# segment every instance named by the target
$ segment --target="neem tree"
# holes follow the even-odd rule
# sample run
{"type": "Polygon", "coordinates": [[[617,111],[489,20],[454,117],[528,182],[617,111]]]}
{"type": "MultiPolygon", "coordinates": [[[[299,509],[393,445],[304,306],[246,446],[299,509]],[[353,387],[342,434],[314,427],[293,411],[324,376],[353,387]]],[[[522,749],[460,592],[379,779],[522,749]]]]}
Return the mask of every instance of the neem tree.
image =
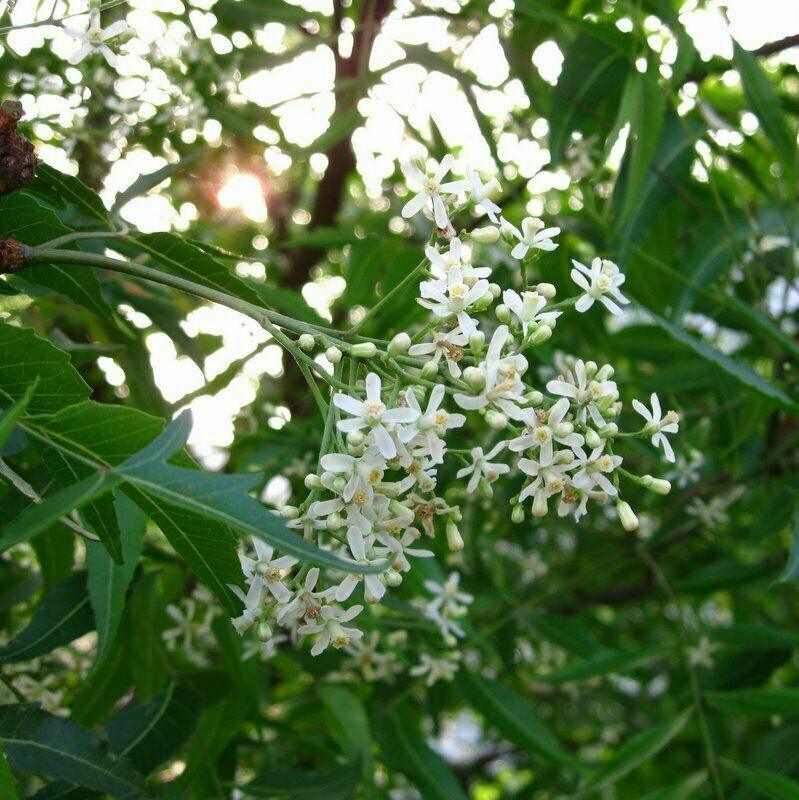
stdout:
{"type": "MultiPolygon", "coordinates": [[[[799,690],[793,690],[796,550],[784,566],[795,499],[796,222],[796,78],[779,57],[772,73],[736,43],[732,59],[699,60],[681,17],[668,3],[431,7],[366,0],[315,11],[285,3],[221,0],[214,4],[129,8],[125,3],[13,8],[0,76],[15,97],[0,108],[0,448],[3,647],[0,668],[7,704],[0,707],[2,797],[591,797],[726,797],[741,783],[768,797],[799,797],[794,771],[799,690]],[[474,127],[474,143],[407,108],[401,169],[370,134],[385,90],[406,63],[442,78],[474,127]],[[329,123],[308,143],[291,134],[289,104],[265,109],[247,80],[266,80],[310,52],[330,56],[334,84],[306,89],[314,115],[331,98],[329,123]],[[230,392],[243,378],[249,389],[221,459],[198,466],[192,401],[230,392]],[[221,368],[210,367],[218,342],[191,323],[200,309],[228,308],[232,336],[244,322],[258,334],[221,368]],[[446,50],[406,43],[384,65],[385,41],[402,22],[447,28],[446,50]],[[198,367],[199,386],[178,387],[179,374],[153,376],[154,333],[198,367]],[[487,30],[506,77],[482,86],[468,54],[487,30]],[[113,196],[113,169],[138,153],[164,162],[113,196]],[[555,42],[566,56],[560,74],[545,81],[534,66],[555,42]],[[166,224],[133,208],[148,192],[172,209],[166,224]],[[530,147],[549,165],[531,183],[530,147]],[[325,302],[305,302],[334,282],[325,302]]],[[[790,51],[789,39],[762,47],[762,57],[790,51]]]]}

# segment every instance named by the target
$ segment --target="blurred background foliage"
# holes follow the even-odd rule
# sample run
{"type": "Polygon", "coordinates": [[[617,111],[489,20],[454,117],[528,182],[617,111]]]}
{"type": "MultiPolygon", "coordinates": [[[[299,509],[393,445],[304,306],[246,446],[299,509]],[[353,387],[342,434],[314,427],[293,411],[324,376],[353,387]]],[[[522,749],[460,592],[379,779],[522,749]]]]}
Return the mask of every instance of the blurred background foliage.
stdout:
{"type": "MultiPolygon", "coordinates": [[[[612,364],[628,398],[656,391],[683,419],[670,497],[635,496],[642,523],[638,535],[624,533],[601,516],[510,525],[508,510],[514,483],[466,505],[465,553],[449,557],[437,541],[438,562],[453,561],[476,600],[470,612],[463,667],[455,679],[426,688],[413,678],[369,681],[371,664],[287,648],[265,663],[248,655],[214,600],[153,530],[145,537],[115,635],[96,670],[95,622],[85,594],[93,556],[58,524],[0,559],[0,615],[6,644],[33,618],[47,645],[0,651],[4,701],[40,700],[48,717],[0,718],[0,743],[15,753],[20,795],[47,798],[100,796],[61,782],[43,786],[33,750],[20,759],[19,730],[36,740],[82,742],[90,729],[95,768],[123,753],[160,797],[254,797],[618,798],[799,798],[797,423],[797,234],[797,168],[799,12],[791,1],[732,5],[664,0],[321,1],[297,4],[272,0],[168,0],[106,3],[105,19],[127,18],[134,31],[115,70],[96,60],[67,68],[61,39],[45,26],[52,2],[21,2],[1,17],[0,83],[28,112],[21,128],[53,170],[40,169],[36,186],[66,230],[96,230],[98,216],[53,176],[66,171],[100,195],[116,224],[178,232],[236,271],[268,306],[300,319],[348,321],[393,286],[416,262],[429,230],[399,217],[404,189],[396,160],[415,154],[461,154],[501,178],[505,216],[541,215],[565,231],[540,278],[565,285],[571,258],[609,257],[622,266],[635,307],[616,324],[597,314],[563,318],[557,340],[570,354],[612,364]]],[[[294,367],[257,326],[184,295],[125,276],[99,273],[96,294],[34,272],[0,283],[3,319],[31,327],[66,352],[97,400],[169,417],[185,406],[194,409],[193,453],[209,468],[232,472],[263,471],[262,499],[277,505],[296,495],[316,453],[322,425],[294,367]]],[[[412,325],[420,316],[412,288],[368,329],[377,337],[412,325]]],[[[9,196],[0,205],[0,233],[25,240],[25,209],[15,211],[9,196]]],[[[426,636],[399,593],[390,629],[426,636]]],[[[28,453],[15,462],[38,489],[47,484],[41,457],[28,453]]],[[[5,520],[20,508],[21,497],[6,483],[0,487],[5,520]]],[[[116,509],[128,531],[146,524],[132,507],[116,509]]],[[[55,3],[55,17],[84,10],[78,3],[55,3]]],[[[137,796],[134,789],[100,783],[115,797],[137,796]]],[[[0,795],[13,790],[0,760],[0,795]]],[[[499,267],[510,284],[515,262],[499,267]]],[[[11,436],[3,457],[20,453],[11,436]]],[[[652,454],[640,449],[641,472],[652,454]]]]}

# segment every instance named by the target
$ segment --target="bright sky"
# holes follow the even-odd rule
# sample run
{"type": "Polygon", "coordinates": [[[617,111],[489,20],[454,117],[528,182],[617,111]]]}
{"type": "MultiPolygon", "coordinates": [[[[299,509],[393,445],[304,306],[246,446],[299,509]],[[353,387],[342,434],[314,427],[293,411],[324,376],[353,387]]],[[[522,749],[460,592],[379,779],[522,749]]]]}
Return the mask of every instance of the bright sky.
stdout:
{"type": "MultiPolygon", "coordinates": [[[[434,18],[407,20],[402,16],[416,7],[410,0],[400,0],[375,43],[371,68],[387,70],[382,81],[358,107],[366,120],[353,139],[358,165],[371,197],[379,198],[383,181],[394,172],[395,162],[419,151],[404,136],[404,116],[423,131],[435,120],[447,143],[480,169],[493,169],[491,158],[465,98],[453,78],[412,65],[390,67],[403,56],[403,45],[426,45],[436,52],[451,47],[461,54],[461,65],[474,72],[484,87],[477,100],[485,114],[500,119],[529,105],[518,81],[507,81],[508,66],[499,47],[497,25],[488,25],[465,48],[448,32],[445,20],[434,18]]],[[[169,401],[178,402],[237,358],[253,354],[236,381],[214,396],[202,395],[191,402],[196,422],[192,441],[198,452],[212,460],[215,449],[232,443],[234,417],[254,399],[258,380],[265,374],[278,375],[282,369],[281,352],[253,322],[219,306],[194,311],[183,325],[190,334],[213,333],[222,335],[222,348],[207,359],[203,372],[187,358],[178,355],[169,337],[153,332],[147,341],[157,382],[169,401]]],[[[286,139],[307,146],[325,130],[332,108],[333,53],[325,44],[284,66],[250,76],[240,85],[241,94],[252,102],[275,109],[286,139]],[[311,91],[311,97],[291,99],[311,91]]],[[[176,102],[166,74],[146,60],[152,49],[171,57],[188,57],[181,46],[189,30],[180,22],[164,23],[153,11],[177,9],[179,0],[131,0],[128,20],[137,34],[118,63],[117,101],[144,100],[143,119],[157,115],[161,108],[176,102]]],[[[799,0],[726,0],[732,33],[748,50],[799,31],[799,0]]],[[[548,155],[539,140],[547,133],[546,121],[531,119],[531,137],[521,140],[507,133],[498,144],[507,170],[533,179],[530,213],[541,213],[543,193],[569,178],[545,171],[548,155]]],[[[689,0],[680,13],[703,58],[731,55],[731,43],[722,14],[714,4],[696,11],[697,0],[689,0]]],[[[198,211],[190,202],[175,209],[164,195],[132,201],[124,210],[124,217],[144,231],[186,227],[198,211]]],[[[217,195],[220,207],[235,209],[268,226],[268,212],[260,182],[249,175],[232,173],[217,195]]],[[[139,150],[118,155],[102,193],[107,203],[136,178],[166,164],[164,159],[139,150]]],[[[58,123],[68,128],[76,111],[65,98],[39,93],[22,96],[29,117],[55,117],[58,123]]],[[[209,38],[217,52],[227,52],[235,44],[213,32],[212,0],[192,0],[191,21],[199,38],[209,38]]],[[[545,79],[556,82],[563,58],[553,41],[537,49],[533,61],[545,79]]],[[[323,312],[343,287],[338,279],[311,283],[304,292],[309,303],[323,312]]],[[[45,44],[45,28],[10,33],[7,44],[20,55],[45,44]]],[[[283,50],[283,25],[268,24],[258,40],[271,52],[283,50]]],[[[277,152],[264,132],[264,161],[275,174],[288,167],[286,156],[277,152]]],[[[212,122],[183,135],[188,141],[201,136],[212,146],[219,146],[221,126],[212,122]]],[[[41,148],[42,158],[67,172],[74,169],[57,144],[41,148]]],[[[19,0],[12,18],[17,25],[33,20],[34,8],[51,4],[19,0]]],[[[52,50],[65,59],[77,46],[71,38],[60,31],[52,39],[52,50]]],[[[57,16],[86,10],[87,0],[57,0],[57,16]]],[[[108,359],[102,363],[109,381],[119,386],[125,374],[108,359]]],[[[261,264],[240,264],[241,274],[264,275],[261,264]]],[[[502,17],[512,0],[497,0],[490,8],[502,17]]],[[[301,5],[326,10],[330,0],[308,0],[301,5]]],[[[320,153],[310,161],[314,169],[324,169],[324,158],[320,153]]],[[[84,28],[86,16],[70,20],[70,27],[84,28]]],[[[674,60],[663,37],[664,63],[674,60]]],[[[799,49],[783,56],[799,65],[799,49]]],[[[38,131],[44,140],[50,132],[44,122],[38,131]]],[[[191,121],[193,109],[188,105],[180,111],[191,121]]],[[[142,328],[150,322],[142,315],[136,315],[142,328]]],[[[655,25],[652,29],[653,42],[662,34],[655,25]]],[[[349,33],[338,44],[347,48],[349,33]]],[[[0,58],[9,56],[0,44],[0,58]]],[[[66,77],[76,79],[68,67],[66,77]]]]}

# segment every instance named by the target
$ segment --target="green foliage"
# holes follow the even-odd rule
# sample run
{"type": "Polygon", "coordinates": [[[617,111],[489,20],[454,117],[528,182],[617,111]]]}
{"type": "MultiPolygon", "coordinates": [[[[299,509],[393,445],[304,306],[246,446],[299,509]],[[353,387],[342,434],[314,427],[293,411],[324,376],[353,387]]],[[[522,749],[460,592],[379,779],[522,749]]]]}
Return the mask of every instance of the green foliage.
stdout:
{"type": "MultiPolygon", "coordinates": [[[[19,131],[41,147],[35,180],[0,200],[0,236],[26,245],[26,266],[0,277],[0,799],[7,800],[302,798],[306,800],[573,798],[738,800],[799,798],[799,604],[799,469],[797,291],[799,85],[791,60],[733,43],[732,58],[700,59],[677,0],[617,3],[518,0],[514,5],[334,2],[334,14],[279,0],[221,0],[142,9],[170,47],[178,30],[190,46],[174,56],[152,41],[134,51],[153,63],[145,78],[120,77],[96,55],[68,71],[46,35],[18,54],[0,1],[0,82],[30,110],[19,131]],[[363,611],[364,646],[313,657],[290,641],[264,651],[262,619],[240,638],[228,620],[242,615],[240,542],[257,539],[327,574],[383,572],[316,545],[274,508],[306,496],[304,477],[316,469],[320,441],[336,440],[332,393],[352,386],[359,368],[317,366],[329,344],[347,349],[359,336],[385,347],[395,332],[420,328],[417,268],[432,227],[425,219],[403,220],[402,175],[391,167],[393,134],[377,142],[378,115],[396,121],[406,145],[439,160],[452,148],[506,179],[501,212],[511,222],[535,213],[560,228],[559,250],[526,266],[534,280],[568,287],[571,259],[611,258],[624,272],[633,311],[616,326],[595,310],[559,319],[560,342],[531,351],[530,372],[545,386],[556,350],[615,366],[630,431],[629,399],[656,393],[682,416],[669,498],[650,493],[634,478],[658,470],[647,441],[631,441],[621,481],[642,522],[637,533],[621,532],[602,515],[509,521],[522,484],[516,479],[468,493],[448,463],[435,473],[441,496],[463,509],[463,552],[450,552],[442,530],[421,545],[436,557],[418,560],[384,604],[363,611]],[[414,598],[454,569],[474,601],[455,645],[438,638],[414,598]],[[404,105],[383,100],[405,74],[440,81],[469,121],[453,125],[446,108],[427,114],[421,93],[404,105]],[[228,177],[243,174],[257,181],[269,212],[263,222],[222,206],[218,193],[228,177]],[[317,52],[329,60],[331,86],[314,81],[296,97],[282,95],[280,66],[308,77],[303,58],[317,52]],[[393,45],[390,64],[369,49],[395,35],[381,23],[392,9],[398,22],[422,27],[393,45]],[[419,649],[459,667],[452,681],[414,674],[419,649]],[[486,78],[469,49],[480,31],[496,49],[497,78],[486,78]],[[148,197],[175,211],[136,230],[134,207],[148,197]],[[291,116],[299,107],[330,123],[298,141],[291,116]],[[564,57],[554,85],[534,64],[555,43],[564,57]],[[302,332],[315,336],[311,353],[294,346],[302,332]],[[219,422],[215,445],[195,444],[211,428],[219,422]],[[349,339],[343,331],[380,303],[349,339]],[[197,34],[206,11],[215,37],[197,34]]],[[[480,245],[502,288],[522,285],[519,265],[495,244],[480,245]]],[[[487,221],[468,213],[454,221],[461,238],[487,221]]],[[[475,437],[454,432],[453,445],[464,464],[475,437]]],[[[380,356],[375,369],[411,369],[412,361],[380,356]]],[[[104,18],[124,17],[127,4],[104,3],[104,18]]]]}

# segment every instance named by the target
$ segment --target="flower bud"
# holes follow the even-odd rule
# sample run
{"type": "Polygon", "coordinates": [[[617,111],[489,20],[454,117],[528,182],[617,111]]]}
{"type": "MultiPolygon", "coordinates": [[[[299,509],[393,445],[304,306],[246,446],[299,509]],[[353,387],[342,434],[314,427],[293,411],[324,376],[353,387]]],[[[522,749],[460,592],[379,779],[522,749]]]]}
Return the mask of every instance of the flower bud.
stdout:
{"type": "Polygon", "coordinates": [[[362,342],[354,345],[350,348],[350,353],[353,357],[360,358],[373,358],[377,352],[377,346],[372,342],[362,342]]]}
{"type": "Polygon", "coordinates": [[[281,509],[279,513],[282,518],[287,519],[295,519],[299,514],[299,510],[296,506],[286,505],[281,509]]]}
{"type": "Polygon", "coordinates": [[[342,494],[347,484],[347,479],[342,476],[337,476],[333,481],[333,490],[338,494],[342,494]]]}
{"type": "Polygon", "coordinates": [[[421,376],[425,379],[431,379],[438,374],[438,364],[432,361],[427,361],[424,365],[421,370],[421,376]]]}
{"type": "Polygon", "coordinates": [[[514,506],[511,514],[511,518],[512,522],[518,524],[524,521],[525,517],[525,513],[524,509],[522,505],[514,506]]]}
{"type": "Polygon", "coordinates": [[[270,625],[266,622],[262,622],[258,627],[258,633],[257,631],[258,639],[262,642],[266,642],[270,640],[273,635],[273,631],[270,625]]]}
{"type": "Polygon", "coordinates": [[[473,391],[478,392],[482,389],[485,384],[486,376],[482,368],[470,366],[465,369],[463,373],[463,377],[465,381],[473,391]]]}
{"type": "Polygon", "coordinates": [[[394,336],[389,345],[387,350],[390,355],[394,355],[403,354],[407,352],[411,345],[411,337],[405,332],[401,332],[394,336]]]}
{"type": "Polygon", "coordinates": [[[589,380],[593,379],[597,373],[598,369],[598,366],[595,361],[591,360],[585,363],[585,373],[589,380]]]}
{"type": "Polygon", "coordinates": [[[506,324],[510,323],[511,318],[511,314],[510,310],[508,306],[504,304],[501,304],[496,307],[495,312],[497,318],[501,323],[506,324]]]}
{"type": "Polygon", "coordinates": [[[653,492],[663,495],[667,495],[671,489],[671,483],[665,479],[656,478],[651,475],[644,475],[641,480],[641,485],[653,492]]]}
{"type": "Polygon", "coordinates": [[[308,352],[312,351],[315,345],[315,339],[311,334],[305,333],[299,337],[298,342],[300,348],[305,351],[308,352]]]}
{"type": "Polygon", "coordinates": [[[495,430],[502,430],[507,426],[508,420],[506,415],[493,409],[491,409],[486,413],[485,418],[488,425],[495,430]]]}
{"type": "Polygon", "coordinates": [[[493,497],[494,492],[492,486],[483,480],[479,482],[477,491],[486,499],[489,500],[493,497]]]}
{"type": "Polygon", "coordinates": [[[476,229],[471,232],[470,237],[474,242],[491,244],[497,242],[500,236],[500,230],[495,226],[490,225],[476,229]]]}
{"type": "Polygon", "coordinates": [[[365,436],[361,431],[355,430],[347,433],[346,440],[348,447],[359,447],[363,445],[365,440],[365,436]]]}
{"type": "Polygon", "coordinates": [[[501,219],[501,226],[500,230],[501,236],[505,242],[509,243],[513,243],[516,241],[516,237],[514,233],[512,225],[503,217],[501,219]]]}
{"type": "Polygon", "coordinates": [[[304,481],[304,485],[310,490],[320,489],[322,485],[319,476],[314,473],[310,473],[305,476],[304,481]]]}
{"type": "Polygon", "coordinates": [[[598,431],[599,436],[604,439],[613,438],[618,434],[618,425],[614,423],[608,423],[600,428],[598,431]]]}
{"type": "Polygon", "coordinates": [[[536,407],[540,406],[543,403],[544,397],[542,393],[536,389],[525,394],[525,397],[531,407],[536,407]]]}
{"type": "Polygon", "coordinates": [[[340,515],[334,512],[329,515],[326,520],[326,526],[329,531],[335,531],[339,529],[343,526],[343,521],[340,515]]]}
{"type": "Polygon", "coordinates": [[[592,429],[588,429],[585,434],[585,442],[587,446],[593,450],[598,447],[602,445],[602,439],[596,431],[592,429]]]}
{"type": "Polygon", "coordinates": [[[484,311],[491,305],[495,298],[491,291],[488,291],[478,300],[473,304],[472,309],[476,312],[480,312],[484,311]]]}
{"type": "Polygon", "coordinates": [[[550,326],[541,324],[529,340],[532,345],[538,345],[548,340],[552,335],[552,330],[550,326]]]}
{"type": "Polygon", "coordinates": [[[502,291],[501,287],[495,283],[489,283],[489,292],[493,299],[497,299],[501,295],[502,291]]]}
{"type": "Polygon", "coordinates": [[[601,381],[609,380],[613,375],[615,371],[613,367],[608,364],[604,364],[596,374],[596,380],[601,381]]]}
{"type": "Polygon", "coordinates": [[[392,568],[386,572],[385,577],[385,581],[388,586],[395,588],[399,586],[402,582],[403,578],[401,574],[397,570],[392,568]]]}
{"type": "Polygon", "coordinates": [[[447,522],[446,529],[446,536],[449,549],[454,552],[460,551],[464,549],[464,542],[457,525],[451,520],[447,522]]]}
{"type": "Polygon", "coordinates": [[[561,422],[556,428],[556,432],[557,436],[561,437],[565,437],[571,435],[574,431],[574,425],[570,422],[561,422]]]}
{"type": "Polygon", "coordinates": [[[497,200],[502,194],[502,186],[496,177],[491,177],[484,187],[485,196],[491,200],[497,200]]]}
{"type": "Polygon", "coordinates": [[[332,346],[325,351],[325,356],[330,363],[334,364],[338,364],[342,358],[342,352],[338,347],[332,346]]]}
{"type": "Polygon", "coordinates": [[[537,517],[542,517],[547,514],[548,508],[546,491],[544,488],[540,488],[535,494],[532,509],[532,514],[537,517]]]}
{"type": "Polygon", "coordinates": [[[625,501],[619,501],[616,506],[619,519],[624,529],[629,532],[635,531],[639,525],[639,520],[629,504],[625,501]]]}
{"type": "Polygon", "coordinates": [[[477,331],[471,335],[469,342],[471,352],[475,357],[479,357],[483,350],[485,343],[485,335],[482,331],[477,331]]]}
{"type": "Polygon", "coordinates": [[[553,284],[549,283],[540,283],[535,287],[537,292],[548,300],[554,298],[557,292],[556,288],[553,284]]]}

